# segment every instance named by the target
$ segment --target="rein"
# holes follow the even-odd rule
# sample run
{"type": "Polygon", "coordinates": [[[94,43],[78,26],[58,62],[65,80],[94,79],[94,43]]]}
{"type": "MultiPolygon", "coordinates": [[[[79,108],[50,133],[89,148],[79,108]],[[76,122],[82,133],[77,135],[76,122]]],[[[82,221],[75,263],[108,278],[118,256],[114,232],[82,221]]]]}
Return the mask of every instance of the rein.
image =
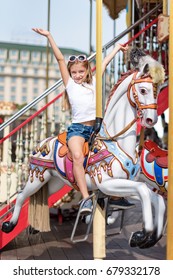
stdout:
{"type": "Polygon", "coordinates": [[[128,130],[129,130],[134,123],[138,121],[137,120],[141,117],[139,116],[138,116],[130,122],[127,126],[118,133],[112,137],[110,136],[108,137],[96,136],[96,139],[103,140],[109,140],[116,141],[116,138],[121,135],[123,134],[128,130]]]}

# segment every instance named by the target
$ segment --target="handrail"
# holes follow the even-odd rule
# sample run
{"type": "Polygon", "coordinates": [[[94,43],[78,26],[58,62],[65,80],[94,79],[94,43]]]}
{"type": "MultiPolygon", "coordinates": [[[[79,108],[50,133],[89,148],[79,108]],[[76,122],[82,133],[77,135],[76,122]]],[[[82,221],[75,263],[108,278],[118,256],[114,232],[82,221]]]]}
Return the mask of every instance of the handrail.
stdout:
{"type": "Polygon", "coordinates": [[[1,139],[0,140],[0,144],[1,144],[7,139],[10,137],[24,126],[37,116],[42,113],[45,109],[51,105],[62,96],[63,93],[58,94],[54,99],[53,99],[39,110],[32,115],[24,121],[19,125],[13,129],[10,133],[1,139]]]}
{"type": "Polygon", "coordinates": [[[37,97],[32,101],[24,107],[19,111],[16,113],[4,123],[0,125],[0,131],[2,130],[18,118],[30,109],[45,97],[50,93],[53,91],[62,84],[62,79],[59,80],[52,86],[46,90],[40,95],[37,97]]]}
{"type": "MultiPolygon", "coordinates": [[[[45,98],[47,96],[54,90],[61,85],[63,84],[62,79],[60,79],[52,86],[43,92],[43,93],[28,104],[19,111],[16,113],[5,122],[0,125],[0,131],[1,131],[6,127],[25,113],[35,105],[45,98]]],[[[109,42],[103,46],[102,50],[103,52],[106,48],[107,49],[113,45],[123,37],[126,35],[142,22],[146,19],[156,11],[160,8],[162,7],[162,3],[160,3],[154,8],[150,11],[144,16],[135,23],[121,33],[116,37],[109,42]]],[[[91,61],[96,57],[96,53],[94,53],[87,59],[90,61],[91,61]]]]}
{"type": "Polygon", "coordinates": [[[122,32],[115,38],[113,39],[104,46],[103,49],[106,48],[106,49],[110,47],[119,40],[126,35],[136,27],[142,22],[155,12],[160,8],[162,7],[162,3],[159,4],[145,15],[140,19],[137,21],[132,25],[122,32]]]}

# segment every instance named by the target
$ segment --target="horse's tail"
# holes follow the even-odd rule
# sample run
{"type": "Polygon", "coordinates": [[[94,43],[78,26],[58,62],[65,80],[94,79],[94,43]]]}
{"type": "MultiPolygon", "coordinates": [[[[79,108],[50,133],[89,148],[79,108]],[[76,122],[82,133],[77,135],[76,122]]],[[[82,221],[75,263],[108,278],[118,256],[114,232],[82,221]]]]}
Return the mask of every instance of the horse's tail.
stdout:
{"type": "Polygon", "coordinates": [[[48,187],[46,183],[41,189],[30,197],[29,208],[29,223],[35,230],[39,230],[41,232],[45,232],[50,231],[50,219],[48,203],[48,187]]]}

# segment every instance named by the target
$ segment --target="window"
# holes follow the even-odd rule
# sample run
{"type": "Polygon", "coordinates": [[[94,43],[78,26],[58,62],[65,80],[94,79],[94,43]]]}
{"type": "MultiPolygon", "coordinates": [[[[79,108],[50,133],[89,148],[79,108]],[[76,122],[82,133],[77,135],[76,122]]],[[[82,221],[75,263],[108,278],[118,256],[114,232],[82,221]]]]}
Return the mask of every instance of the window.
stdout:
{"type": "Polygon", "coordinates": [[[4,72],[4,66],[0,66],[0,71],[1,73],[4,72]]]}
{"type": "Polygon", "coordinates": [[[13,65],[11,69],[12,73],[16,73],[16,69],[18,69],[14,66],[13,65]]]}
{"type": "Polygon", "coordinates": [[[11,95],[11,101],[14,102],[16,101],[16,96],[15,95],[11,95]]]}
{"type": "Polygon", "coordinates": [[[11,83],[15,83],[16,81],[16,77],[11,77],[11,83]]]}
{"type": "Polygon", "coordinates": [[[22,84],[26,84],[27,82],[27,78],[23,77],[22,80],[22,84]]]}
{"type": "Polygon", "coordinates": [[[0,55],[1,55],[5,54],[5,49],[0,49],[0,55]]]}
{"type": "Polygon", "coordinates": [[[39,57],[39,53],[37,52],[32,52],[32,57],[35,58],[39,57]]]}
{"type": "Polygon", "coordinates": [[[9,55],[9,59],[11,63],[15,63],[17,61],[18,57],[18,51],[16,50],[10,50],[9,55]]]}
{"type": "Polygon", "coordinates": [[[11,92],[14,92],[12,93],[16,92],[16,87],[14,86],[11,87],[11,92]]]}
{"type": "Polygon", "coordinates": [[[34,75],[37,75],[38,73],[38,69],[34,68],[33,71],[34,71],[34,75]]]}
{"type": "Polygon", "coordinates": [[[21,50],[21,56],[23,57],[27,57],[28,55],[28,51],[23,50],[22,52],[21,50]]]}
{"type": "Polygon", "coordinates": [[[22,102],[25,103],[27,102],[27,97],[26,96],[22,96],[22,102]]]}
{"type": "Polygon", "coordinates": [[[38,88],[34,88],[33,90],[34,94],[38,94],[38,88]]]}
{"type": "Polygon", "coordinates": [[[17,54],[17,50],[10,50],[10,54],[12,55],[16,55],[17,54]]]}
{"type": "Polygon", "coordinates": [[[4,86],[0,86],[0,92],[4,92],[4,86]]]}
{"type": "Polygon", "coordinates": [[[4,82],[4,77],[0,77],[0,82],[4,82]]]}
{"type": "Polygon", "coordinates": [[[22,88],[22,93],[27,93],[27,88],[25,87],[22,88]]]}
{"type": "Polygon", "coordinates": [[[25,67],[24,66],[22,70],[24,75],[25,74],[27,73],[27,68],[25,67]]]}
{"type": "Polygon", "coordinates": [[[17,58],[15,59],[10,59],[9,63],[10,62],[12,64],[16,64],[17,58]]]}
{"type": "Polygon", "coordinates": [[[38,84],[38,79],[33,79],[33,83],[36,84],[38,84]]]}

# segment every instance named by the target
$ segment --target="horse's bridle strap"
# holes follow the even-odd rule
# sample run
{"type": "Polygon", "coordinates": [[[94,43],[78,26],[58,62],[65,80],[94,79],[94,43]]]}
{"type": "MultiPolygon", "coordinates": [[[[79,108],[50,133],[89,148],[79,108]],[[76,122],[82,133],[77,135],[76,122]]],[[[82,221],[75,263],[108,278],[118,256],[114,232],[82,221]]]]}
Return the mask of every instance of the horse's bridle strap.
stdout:
{"type": "MultiPolygon", "coordinates": [[[[157,104],[155,103],[151,104],[143,105],[139,102],[138,96],[135,86],[135,84],[141,83],[142,82],[153,83],[151,79],[151,78],[146,77],[142,79],[136,79],[137,72],[135,72],[132,80],[130,84],[129,85],[127,94],[129,102],[131,105],[131,106],[135,108],[136,106],[137,104],[137,106],[140,110],[147,109],[157,109],[157,104]],[[132,101],[130,97],[130,91],[132,87],[132,91],[135,102],[132,101]]],[[[154,89],[154,95],[155,93],[156,89],[153,85],[154,89]]]]}

